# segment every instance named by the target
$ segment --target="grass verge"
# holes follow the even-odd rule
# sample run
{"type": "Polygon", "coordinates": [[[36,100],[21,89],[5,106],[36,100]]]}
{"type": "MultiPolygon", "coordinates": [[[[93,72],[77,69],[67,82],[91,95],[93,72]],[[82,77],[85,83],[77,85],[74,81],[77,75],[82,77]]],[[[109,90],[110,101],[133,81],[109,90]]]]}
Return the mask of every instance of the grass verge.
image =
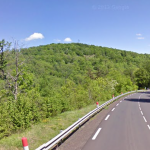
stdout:
{"type": "MultiPolygon", "coordinates": [[[[42,120],[42,122],[38,124],[34,125],[30,128],[23,132],[19,132],[12,135],[1,140],[0,141],[0,150],[22,150],[22,146],[21,139],[23,137],[27,137],[30,150],[33,150],[37,148],[41,145],[47,142],[61,132],[59,131],[65,129],[79,119],[92,110],[96,108],[96,105],[91,105],[89,106],[88,106],[79,110],[71,111],[66,112],[59,115],[55,117],[42,120]]],[[[102,105],[101,104],[105,102],[106,101],[102,101],[98,104],[102,105]]]]}

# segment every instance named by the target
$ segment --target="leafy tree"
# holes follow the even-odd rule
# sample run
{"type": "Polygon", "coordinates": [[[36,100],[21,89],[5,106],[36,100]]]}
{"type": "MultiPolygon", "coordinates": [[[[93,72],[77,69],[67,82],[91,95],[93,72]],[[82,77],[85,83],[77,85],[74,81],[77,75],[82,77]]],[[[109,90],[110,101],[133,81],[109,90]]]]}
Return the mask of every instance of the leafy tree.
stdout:
{"type": "Polygon", "coordinates": [[[135,73],[135,75],[137,84],[139,87],[140,88],[149,87],[150,85],[150,75],[146,69],[142,68],[138,69],[135,73]]]}
{"type": "Polygon", "coordinates": [[[11,43],[7,42],[3,39],[4,40],[0,41],[0,65],[1,75],[1,79],[5,79],[6,78],[5,71],[4,72],[7,63],[5,53],[6,55],[6,49],[4,54],[4,48],[8,49],[6,48],[10,47],[11,43]]]}
{"type": "MultiPolygon", "coordinates": [[[[38,122],[46,118],[52,117],[64,112],[81,108],[94,103],[97,101],[104,101],[110,99],[114,93],[116,96],[123,92],[137,89],[137,84],[140,88],[150,85],[150,68],[149,64],[150,55],[146,54],[139,54],[132,52],[124,51],[116,49],[79,43],[61,44],[63,43],[55,44],[54,43],[37,47],[19,48],[16,42],[14,49],[9,49],[9,54],[7,58],[1,60],[1,74],[3,69],[6,76],[6,80],[0,80],[0,94],[1,98],[0,103],[0,138],[8,136],[18,130],[25,129],[38,122]],[[7,81],[7,90],[3,89],[2,82],[7,81]],[[7,60],[6,63],[2,61],[7,60]]],[[[3,56],[7,55],[6,47],[4,46],[3,56]]]]}

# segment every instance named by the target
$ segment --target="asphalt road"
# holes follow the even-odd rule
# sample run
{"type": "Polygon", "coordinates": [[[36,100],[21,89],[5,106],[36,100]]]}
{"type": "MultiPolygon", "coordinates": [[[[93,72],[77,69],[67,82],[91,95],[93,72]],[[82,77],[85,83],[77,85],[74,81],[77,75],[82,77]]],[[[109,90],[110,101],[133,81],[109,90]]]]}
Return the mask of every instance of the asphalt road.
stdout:
{"type": "Polygon", "coordinates": [[[126,97],[122,100],[118,101],[116,105],[112,108],[100,123],[92,135],[85,144],[82,148],[82,150],[149,150],[150,148],[150,92],[146,92],[144,93],[135,93],[126,97]]]}

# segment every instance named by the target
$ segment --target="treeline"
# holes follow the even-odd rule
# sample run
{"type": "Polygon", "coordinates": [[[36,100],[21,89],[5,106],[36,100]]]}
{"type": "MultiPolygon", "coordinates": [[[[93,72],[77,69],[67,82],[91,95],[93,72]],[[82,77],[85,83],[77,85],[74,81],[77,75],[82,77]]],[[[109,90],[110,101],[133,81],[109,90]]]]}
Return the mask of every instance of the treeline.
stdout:
{"type": "Polygon", "coordinates": [[[1,98],[0,103],[0,138],[10,135],[18,130],[22,130],[28,128],[33,124],[41,121],[47,118],[55,116],[63,112],[82,108],[88,105],[93,104],[97,101],[105,101],[111,98],[113,94],[118,95],[125,92],[135,90],[139,88],[144,88],[149,86],[150,82],[149,69],[148,62],[150,55],[146,54],[140,54],[104,47],[77,43],[65,44],[53,44],[35,47],[26,48],[18,48],[16,42],[14,48],[10,50],[9,44],[4,41],[0,41],[1,53],[1,57],[0,66],[1,75],[0,86],[0,94],[1,98]],[[143,81],[143,76],[146,79],[143,81]]]}

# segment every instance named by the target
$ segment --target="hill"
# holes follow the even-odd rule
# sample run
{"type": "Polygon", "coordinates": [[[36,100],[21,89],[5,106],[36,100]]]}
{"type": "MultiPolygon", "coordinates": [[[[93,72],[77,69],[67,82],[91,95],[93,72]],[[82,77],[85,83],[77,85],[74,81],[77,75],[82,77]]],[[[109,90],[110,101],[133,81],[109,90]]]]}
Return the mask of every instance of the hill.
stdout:
{"type": "Polygon", "coordinates": [[[104,101],[110,99],[113,94],[118,95],[123,92],[134,90],[141,88],[148,87],[150,79],[149,76],[150,71],[149,64],[150,55],[146,54],[141,54],[110,48],[98,46],[82,44],[80,43],[73,43],[69,44],[52,44],[35,47],[23,48],[15,51],[13,50],[5,51],[5,54],[9,54],[6,67],[5,66],[6,78],[1,80],[1,98],[0,113],[1,117],[0,124],[0,138],[7,136],[18,130],[23,130],[30,127],[33,124],[39,122],[44,119],[55,116],[63,112],[73,110],[79,109],[88,105],[94,104],[97,101],[104,101]],[[18,70],[16,70],[16,61],[26,62],[22,68],[18,66],[18,70]],[[15,85],[15,80],[17,77],[17,97],[14,97],[15,85]],[[5,86],[10,79],[14,82],[9,82],[9,86],[5,86]],[[9,72],[11,69],[11,76],[9,72]]]}

